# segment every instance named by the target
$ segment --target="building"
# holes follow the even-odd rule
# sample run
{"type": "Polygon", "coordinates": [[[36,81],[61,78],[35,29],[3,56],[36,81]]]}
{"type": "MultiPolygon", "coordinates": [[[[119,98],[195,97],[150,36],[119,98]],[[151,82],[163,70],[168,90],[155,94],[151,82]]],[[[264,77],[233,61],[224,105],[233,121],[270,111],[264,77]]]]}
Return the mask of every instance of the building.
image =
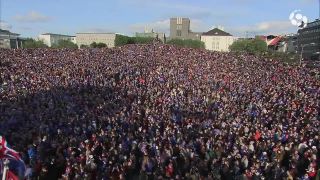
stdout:
{"type": "Polygon", "coordinates": [[[258,38],[262,40],[266,43],[269,50],[281,52],[286,52],[287,50],[287,48],[286,37],[281,35],[277,36],[273,35],[263,35],[261,36],[256,36],[256,38],[258,38]]]}
{"type": "Polygon", "coordinates": [[[218,51],[227,52],[229,51],[229,46],[234,42],[236,38],[235,38],[230,34],[217,28],[215,28],[211,30],[202,34],[201,39],[202,42],[204,42],[206,50],[218,51]]]}
{"type": "Polygon", "coordinates": [[[142,33],[136,32],[136,37],[142,37],[153,38],[157,38],[161,40],[162,42],[166,42],[166,38],[165,33],[157,32],[152,31],[154,30],[149,31],[145,29],[146,30],[142,33]]]}
{"type": "Polygon", "coordinates": [[[89,46],[94,42],[99,43],[103,43],[107,45],[107,47],[115,47],[115,42],[116,34],[114,33],[77,33],[76,36],[77,44],[80,48],[81,45],[89,46]]]}
{"type": "Polygon", "coordinates": [[[23,39],[21,38],[19,38],[19,34],[10,32],[11,31],[5,30],[0,29],[0,48],[6,48],[11,49],[20,48],[22,47],[22,43],[23,39]]]}
{"type": "Polygon", "coordinates": [[[296,41],[297,37],[294,35],[286,35],[282,36],[277,36],[275,39],[276,41],[268,45],[268,49],[270,49],[274,50],[278,52],[289,53],[296,53],[297,51],[296,45],[296,41]]]}
{"type": "Polygon", "coordinates": [[[301,54],[304,59],[316,60],[320,60],[320,19],[316,19],[316,20],[307,24],[306,27],[298,30],[297,43],[297,45],[298,53],[301,54]]]}
{"type": "Polygon", "coordinates": [[[200,40],[201,38],[201,33],[192,32],[190,29],[190,19],[188,18],[170,18],[170,39],[185,39],[200,40]]]}
{"type": "Polygon", "coordinates": [[[268,51],[269,50],[286,53],[296,53],[297,49],[296,47],[297,45],[296,43],[297,39],[297,35],[295,34],[289,34],[285,35],[269,35],[265,36],[265,35],[260,36],[256,36],[256,38],[260,38],[261,40],[265,41],[268,47],[268,51]]]}
{"type": "Polygon", "coordinates": [[[297,34],[291,34],[286,36],[287,50],[286,52],[291,53],[296,53],[297,49],[297,34]]]}
{"type": "Polygon", "coordinates": [[[38,39],[43,41],[48,47],[52,47],[52,45],[56,44],[61,40],[67,40],[72,42],[76,44],[76,37],[74,36],[64,35],[60,34],[46,33],[44,34],[42,34],[38,36],[38,39]]]}

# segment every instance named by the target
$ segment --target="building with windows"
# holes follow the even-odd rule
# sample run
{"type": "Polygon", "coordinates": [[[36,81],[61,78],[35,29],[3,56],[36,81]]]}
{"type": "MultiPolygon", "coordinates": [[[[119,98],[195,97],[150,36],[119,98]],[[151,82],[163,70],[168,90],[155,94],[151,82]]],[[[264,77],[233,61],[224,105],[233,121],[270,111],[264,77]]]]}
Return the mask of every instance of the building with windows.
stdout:
{"type": "Polygon", "coordinates": [[[284,52],[292,53],[296,53],[297,49],[297,34],[290,34],[286,36],[286,45],[287,43],[286,51],[284,52]]]}
{"type": "Polygon", "coordinates": [[[306,27],[298,30],[297,43],[297,45],[298,53],[301,54],[304,59],[315,60],[320,60],[320,19],[316,19],[316,20],[307,24],[306,27]]]}
{"type": "Polygon", "coordinates": [[[188,18],[171,18],[170,21],[170,39],[185,39],[200,40],[201,38],[201,33],[192,32],[190,29],[190,19],[188,18]]]}
{"type": "Polygon", "coordinates": [[[6,48],[11,49],[20,48],[22,47],[22,43],[23,39],[21,38],[19,38],[19,34],[10,32],[11,31],[5,30],[0,29],[0,48],[6,48]]]}
{"type": "Polygon", "coordinates": [[[74,36],[64,35],[60,34],[46,33],[44,34],[42,34],[38,36],[38,39],[43,41],[48,47],[52,47],[52,45],[56,44],[61,40],[67,40],[72,42],[76,44],[76,37],[74,36]]]}
{"type": "Polygon", "coordinates": [[[116,34],[114,33],[78,33],[77,32],[76,37],[77,44],[79,47],[83,45],[88,46],[94,42],[99,43],[103,43],[107,45],[107,47],[115,47],[115,42],[116,34]]]}
{"type": "Polygon", "coordinates": [[[215,28],[211,30],[202,34],[201,39],[202,43],[203,41],[205,45],[205,47],[207,50],[216,51],[228,52],[229,50],[229,46],[237,39],[230,34],[217,28],[215,28]]]}
{"type": "Polygon", "coordinates": [[[265,41],[267,45],[269,50],[280,52],[289,53],[296,53],[296,49],[297,43],[296,45],[297,37],[295,34],[288,34],[286,35],[281,35],[277,36],[273,35],[261,36],[256,36],[256,38],[260,38],[261,40],[265,41]]]}

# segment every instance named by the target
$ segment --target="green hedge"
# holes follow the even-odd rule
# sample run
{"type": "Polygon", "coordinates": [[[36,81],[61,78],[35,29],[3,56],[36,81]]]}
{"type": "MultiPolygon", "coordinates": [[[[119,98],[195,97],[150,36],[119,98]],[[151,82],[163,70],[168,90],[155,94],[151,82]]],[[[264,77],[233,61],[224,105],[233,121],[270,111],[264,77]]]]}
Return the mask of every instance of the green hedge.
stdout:
{"type": "Polygon", "coordinates": [[[116,47],[121,46],[128,44],[145,44],[152,43],[152,42],[154,38],[150,37],[130,37],[122,35],[116,35],[115,41],[115,45],[116,47]]]}
{"type": "Polygon", "coordinates": [[[69,40],[59,40],[57,44],[53,44],[52,47],[53,48],[71,48],[75,49],[78,48],[77,44],[74,43],[69,40]]]}
{"type": "Polygon", "coordinates": [[[175,39],[171,39],[173,40],[170,40],[166,43],[169,44],[174,45],[182,47],[195,48],[199,48],[204,49],[205,47],[205,46],[204,42],[203,42],[199,40],[193,40],[187,39],[189,40],[175,39]]]}
{"type": "Polygon", "coordinates": [[[104,43],[98,43],[94,42],[90,44],[90,47],[93,48],[104,48],[108,46],[104,43]]]}
{"type": "MultiPolygon", "coordinates": [[[[115,41],[115,45],[116,47],[121,46],[128,44],[145,44],[152,43],[154,39],[155,38],[149,37],[130,37],[122,35],[116,35],[115,41]]],[[[169,44],[176,45],[182,47],[196,48],[200,48],[204,49],[205,47],[204,43],[199,40],[187,40],[177,39],[173,39],[167,42],[167,44],[169,44]]]]}
{"type": "Polygon", "coordinates": [[[229,48],[231,51],[238,52],[246,52],[250,53],[259,54],[266,52],[268,50],[266,42],[260,39],[257,38],[252,40],[250,39],[238,40],[233,43],[229,48]]]}
{"type": "Polygon", "coordinates": [[[23,48],[45,48],[49,47],[45,44],[44,43],[43,41],[39,40],[35,40],[31,38],[27,38],[24,42],[23,40],[23,48]]]}

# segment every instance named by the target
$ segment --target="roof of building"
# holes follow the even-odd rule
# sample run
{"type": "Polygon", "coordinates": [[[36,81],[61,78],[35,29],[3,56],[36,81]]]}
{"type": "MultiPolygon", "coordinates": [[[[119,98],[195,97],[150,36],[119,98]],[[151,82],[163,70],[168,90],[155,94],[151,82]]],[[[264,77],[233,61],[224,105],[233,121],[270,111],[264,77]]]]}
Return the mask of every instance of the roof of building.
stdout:
{"type": "Polygon", "coordinates": [[[269,42],[268,45],[269,46],[273,46],[277,44],[278,44],[278,41],[279,43],[282,38],[281,36],[278,36],[276,37],[269,42]]]}
{"type": "Polygon", "coordinates": [[[191,20],[189,18],[185,17],[172,17],[169,19],[174,20],[175,20],[179,18],[183,20],[191,20]]]}
{"type": "Polygon", "coordinates": [[[11,31],[0,29],[0,33],[4,33],[12,35],[20,35],[20,34],[9,32],[11,31]]]}
{"type": "Polygon", "coordinates": [[[221,30],[217,28],[215,28],[211,30],[202,34],[202,35],[207,36],[232,36],[231,34],[221,30]]]}
{"type": "Polygon", "coordinates": [[[116,33],[111,33],[97,32],[83,32],[81,33],[75,33],[78,34],[118,34],[116,33]]]}
{"type": "Polygon", "coordinates": [[[63,36],[74,37],[76,36],[66,35],[61,34],[49,33],[45,33],[40,35],[54,35],[63,36]]]}

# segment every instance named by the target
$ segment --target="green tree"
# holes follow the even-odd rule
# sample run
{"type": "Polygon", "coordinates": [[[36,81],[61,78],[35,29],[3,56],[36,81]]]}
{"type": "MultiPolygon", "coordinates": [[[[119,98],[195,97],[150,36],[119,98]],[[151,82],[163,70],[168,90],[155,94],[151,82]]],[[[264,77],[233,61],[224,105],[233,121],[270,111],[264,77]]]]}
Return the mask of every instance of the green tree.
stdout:
{"type": "Polygon", "coordinates": [[[98,43],[94,42],[90,44],[90,48],[97,48],[97,44],[98,43]]]}
{"type": "Polygon", "coordinates": [[[79,47],[74,43],[69,40],[59,40],[58,43],[52,45],[52,48],[74,48],[74,49],[79,47]]]}
{"type": "Polygon", "coordinates": [[[115,46],[117,47],[129,44],[145,44],[152,43],[154,38],[150,37],[130,37],[122,35],[118,35],[117,33],[115,40],[115,46]]]}
{"type": "Polygon", "coordinates": [[[154,38],[150,37],[135,37],[134,40],[135,38],[135,43],[138,44],[149,44],[153,42],[154,38]]]}
{"type": "Polygon", "coordinates": [[[128,44],[136,44],[136,39],[133,37],[128,37],[127,45],[128,44]]]}
{"type": "Polygon", "coordinates": [[[104,43],[98,43],[94,42],[90,44],[90,48],[103,48],[108,46],[104,43]]]}
{"type": "Polygon", "coordinates": [[[90,46],[86,45],[83,44],[81,45],[80,46],[81,49],[88,48],[90,46]]]}
{"type": "Polygon", "coordinates": [[[238,40],[233,43],[229,48],[231,51],[238,52],[245,52],[257,54],[261,54],[265,52],[267,52],[267,46],[266,42],[260,39],[256,38],[252,40],[248,39],[238,40]]]}
{"type": "Polygon", "coordinates": [[[23,40],[23,48],[45,48],[49,47],[45,44],[44,43],[43,41],[39,40],[35,40],[31,38],[27,38],[24,42],[23,40]]]}
{"type": "Polygon", "coordinates": [[[204,49],[205,47],[205,46],[204,42],[203,42],[199,40],[194,40],[186,39],[188,40],[178,39],[172,39],[168,41],[167,40],[167,44],[170,44],[182,47],[195,48],[199,48],[204,49]]]}
{"type": "Polygon", "coordinates": [[[129,40],[129,37],[128,36],[120,35],[117,34],[115,40],[115,46],[117,47],[122,46],[128,44],[129,40]]]}
{"type": "Polygon", "coordinates": [[[104,43],[97,43],[96,46],[96,48],[104,48],[108,46],[104,43]]]}
{"type": "Polygon", "coordinates": [[[253,48],[254,46],[254,51],[255,51],[254,53],[258,52],[259,53],[263,53],[267,51],[268,49],[267,43],[265,41],[258,38],[256,38],[252,40],[252,43],[251,41],[253,48]]]}

